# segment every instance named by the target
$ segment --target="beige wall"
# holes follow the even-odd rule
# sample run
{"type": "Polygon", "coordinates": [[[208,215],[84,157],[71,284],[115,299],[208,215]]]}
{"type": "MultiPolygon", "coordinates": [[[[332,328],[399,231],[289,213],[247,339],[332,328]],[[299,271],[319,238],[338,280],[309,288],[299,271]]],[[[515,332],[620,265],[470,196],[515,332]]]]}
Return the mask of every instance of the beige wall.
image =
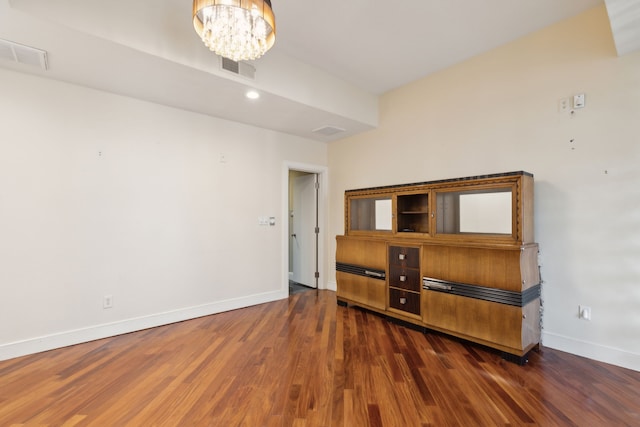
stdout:
{"type": "Polygon", "coordinates": [[[288,195],[283,169],[287,162],[327,166],[327,145],[317,142],[33,76],[0,70],[0,261],[0,359],[286,297],[288,293],[285,252],[281,250],[287,231],[286,207],[288,195]],[[276,227],[258,225],[258,217],[276,216],[276,227]],[[113,296],[114,307],[106,310],[102,307],[104,294],[113,296]]]}
{"type": "MultiPolygon", "coordinates": [[[[640,370],[640,179],[640,52],[617,58],[604,5],[453,67],[385,94],[381,100],[380,128],[330,145],[331,196],[330,233],[343,234],[343,192],[347,189],[521,170],[533,173],[536,181],[535,214],[536,237],[541,249],[544,309],[544,345],[640,370]],[[586,108],[571,113],[558,111],[559,100],[577,93],[586,93],[586,108]],[[591,306],[593,319],[589,322],[577,318],[579,304],[591,306]]],[[[335,252],[334,241],[329,252],[335,252]]]]}

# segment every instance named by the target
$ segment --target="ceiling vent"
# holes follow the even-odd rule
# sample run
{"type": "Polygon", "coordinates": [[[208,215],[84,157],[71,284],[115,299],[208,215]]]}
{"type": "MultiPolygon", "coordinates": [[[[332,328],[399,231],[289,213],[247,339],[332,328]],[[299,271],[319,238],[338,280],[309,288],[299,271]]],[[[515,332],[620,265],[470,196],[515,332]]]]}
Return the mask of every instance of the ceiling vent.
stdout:
{"type": "Polygon", "coordinates": [[[8,41],[6,40],[0,39],[0,60],[6,60],[23,64],[39,67],[45,70],[48,70],[48,60],[46,51],[8,41]]]}
{"type": "Polygon", "coordinates": [[[255,75],[256,69],[251,65],[245,62],[238,62],[227,58],[221,57],[221,68],[224,70],[240,76],[255,80],[255,75]]]}
{"type": "Polygon", "coordinates": [[[318,134],[320,134],[326,136],[331,136],[345,131],[345,129],[333,126],[327,125],[313,130],[312,132],[318,134]]]}

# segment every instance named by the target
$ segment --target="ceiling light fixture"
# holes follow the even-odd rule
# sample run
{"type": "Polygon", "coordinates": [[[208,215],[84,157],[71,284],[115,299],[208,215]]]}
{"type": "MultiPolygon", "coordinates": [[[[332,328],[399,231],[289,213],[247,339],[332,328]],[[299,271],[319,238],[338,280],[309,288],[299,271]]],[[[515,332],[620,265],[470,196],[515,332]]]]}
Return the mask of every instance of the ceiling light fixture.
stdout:
{"type": "Polygon", "coordinates": [[[275,18],[271,6],[271,0],[193,0],[193,22],[195,30],[209,49],[221,56],[235,61],[252,60],[259,58],[272,47],[275,41],[275,18]]]}
{"type": "Polygon", "coordinates": [[[260,96],[259,92],[258,92],[254,90],[250,90],[245,93],[246,98],[254,100],[254,99],[258,99],[260,96]]]}

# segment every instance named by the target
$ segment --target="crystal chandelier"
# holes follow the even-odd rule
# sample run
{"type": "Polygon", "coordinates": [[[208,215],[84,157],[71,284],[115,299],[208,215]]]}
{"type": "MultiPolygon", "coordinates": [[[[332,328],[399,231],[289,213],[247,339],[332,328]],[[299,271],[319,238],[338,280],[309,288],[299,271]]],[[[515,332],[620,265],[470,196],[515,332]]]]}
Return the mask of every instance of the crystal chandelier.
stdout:
{"type": "Polygon", "coordinates": [[[193,0],[193,22],[195,30],[208,48],[220,56],[236,61],[257,59],[273,46],[275,39],[275,18],[271,6],[271,0],[193,0]]]}

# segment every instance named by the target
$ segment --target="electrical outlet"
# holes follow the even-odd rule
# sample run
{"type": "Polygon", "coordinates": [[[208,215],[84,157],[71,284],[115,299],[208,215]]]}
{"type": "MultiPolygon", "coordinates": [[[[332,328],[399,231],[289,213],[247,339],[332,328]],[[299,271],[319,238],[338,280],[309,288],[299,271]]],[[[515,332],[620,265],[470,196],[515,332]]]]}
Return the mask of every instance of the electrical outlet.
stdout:
{"type": "Polygon", "coordinates": [[[579,318],[585,320],[591,320],[591,308],[586,306],[579,306],[579,318]]]}
{"type": "Polygon", "coordinates": [[[103,298],[103,309],[108,309],[113,308],[113,299],[112,295],[105,295],[103,298]]]}

